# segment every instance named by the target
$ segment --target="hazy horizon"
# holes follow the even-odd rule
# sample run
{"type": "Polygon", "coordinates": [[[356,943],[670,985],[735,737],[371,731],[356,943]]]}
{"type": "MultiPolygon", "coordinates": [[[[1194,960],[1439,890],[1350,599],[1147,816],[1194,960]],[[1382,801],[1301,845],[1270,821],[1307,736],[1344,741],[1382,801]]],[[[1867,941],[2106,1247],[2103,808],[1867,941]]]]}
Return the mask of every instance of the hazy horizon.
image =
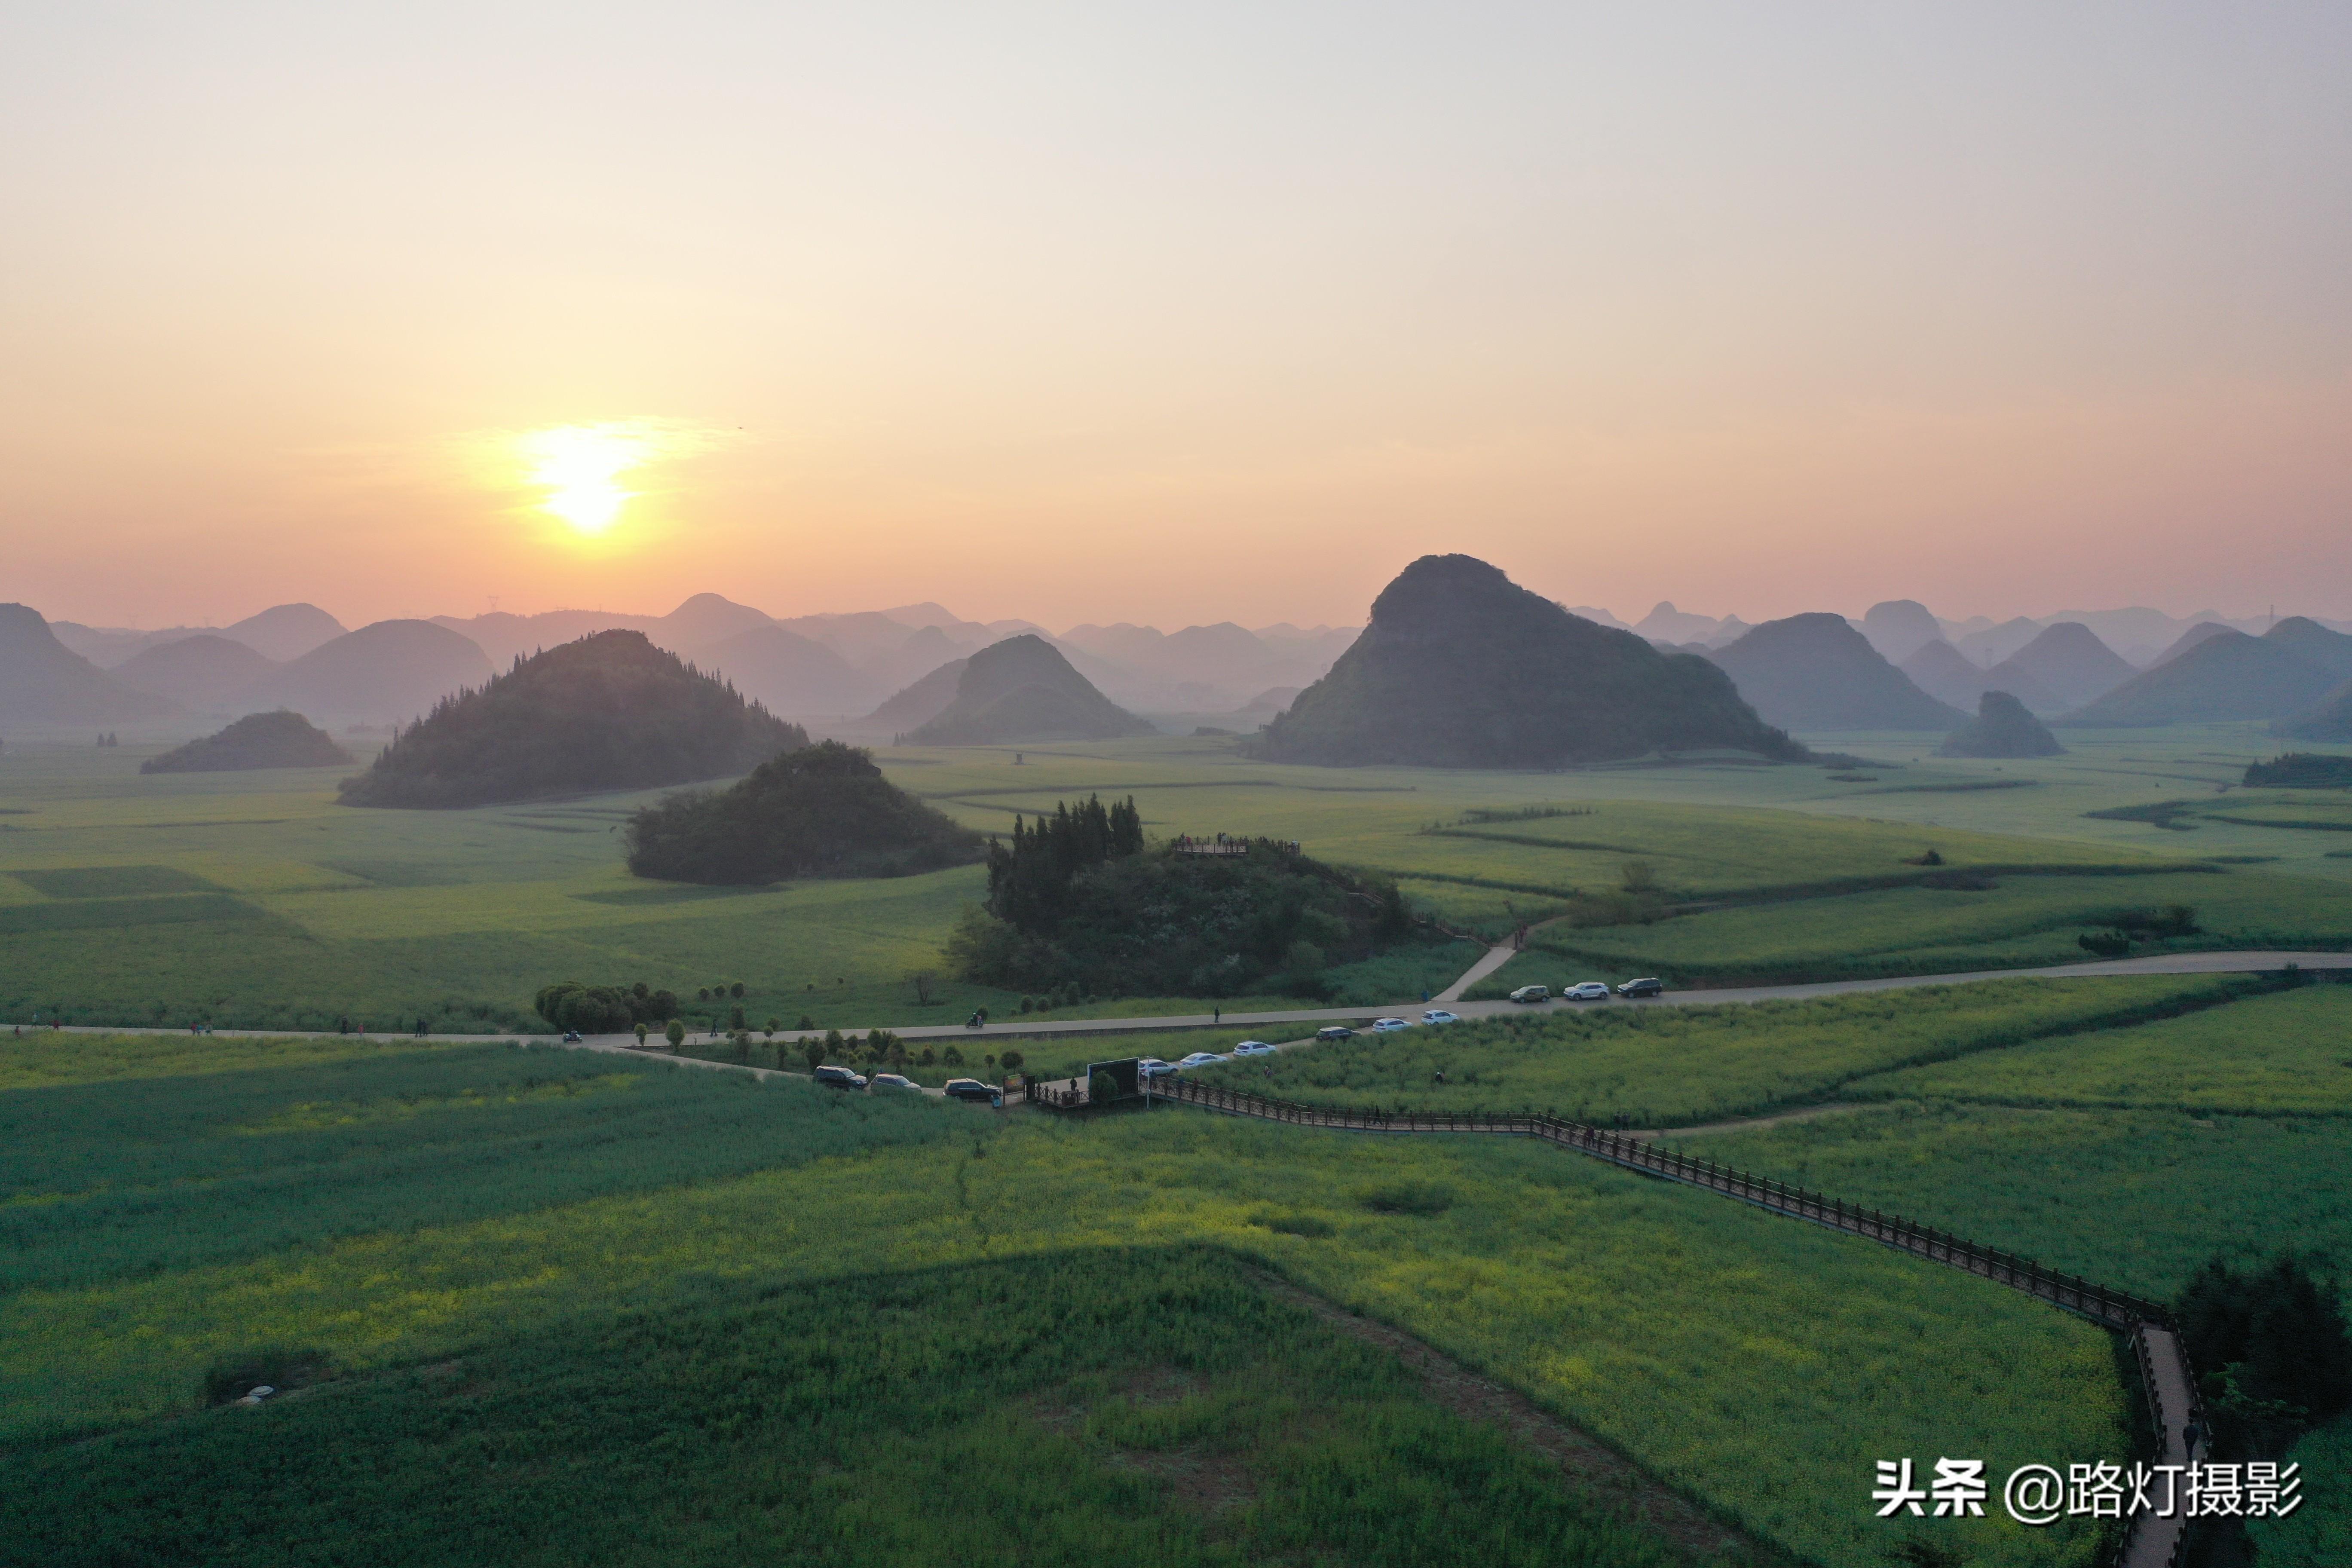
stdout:
{"type": "Polygon", "coordinates": [[[1382,584],[1422,553],[1471,552],[1561,602],[1767,618],[1908,596],[1954,619],[2142,604],[2174,615],[2352,614],[2352,10],[2328,5],[1768,9],[1713,3],[1584,15],[1519,4],[1385,11],[1305,4],[1129,11],[951,7],[278,7],[244,1],[198,11],[50,9],[20,18],[0,72],[0,156],[14,241],[1,258],[0,595],[86,625],[163,626],[307,599],[347,620],[675,602],[710,587],[779,616],[926,600],[1043,624],[1357,624],[1382,584]]]}
{"type": "MultiPolygon", "coordinates": [[[[780,612],[719,593],[719,596],[782,622],[803,617],[888,615],[927,606],[944,611],[962,625],[991,626],[1019,622],[1038,626],[1057,637],[1084,626],[1132,626],[1168,632],[1201,626],[1236,625],[1255,633],[1287,624],[1302,631],[1360,628],[1369,617],[1369,603],[1354,616],[1332,620],[1247,622],[1227,615],[1191,622],[1169,619],[1073,620],[1055,624],[1019,615],[966,614],[965,607],[924,601],[780,612]]],[[[2208,605],[2182,614],[2147,605],[2065,605],[2048,611],[1954,615],[1931,604],[1925,606],[1945,625],[2000,624],[2014,618],[2045,621],[2071,614],[2105,615],[2151,609],[2185,623],[2209,616],[2227,621],[2257,621],[2273,614],[2270,606],[2244,611],[2208,605]]],[[[298,598],[238,611],[142,625],[89,620],[56,614],[34,605],[50,623],[68,622],[100,631],[221,630],[265,611],[300,604],[322,610],[351,629],[373,623],[311,598],[298,598]]],[[[718,592],[702,588],[661,609],[645,606],[561,605],[537,609],[519,609],[504,605],[471,611],[431,610],[372,619],[440,619],[469,621],[499,614],[527,619],[545,616],[604,616],[656,620],[676,612],[688,600],[718,592]]],[[[1711,610],[1670,599],[1631,610],[1610,605],[1571,604],[1559,595],[1546,595],[1573,610],[1601,609],[1630,627],[1661,608],[1717,622],[1737,619],[1752,626],[1780,617],[1742,614],[1738,609],[1711,610]]],[[[1869,606],[1811,605],[1811,611],[1829,610],[1860,625],[1869,606]]],[[[2278,608],[2276,619],[2305,613],[2278,608]]],[[[2339,618],[2319,613],[2312,618],[2329,620],[2339,618]]],[[[1892,597],[1921,602],[1908,595],[1892,597]]]]}

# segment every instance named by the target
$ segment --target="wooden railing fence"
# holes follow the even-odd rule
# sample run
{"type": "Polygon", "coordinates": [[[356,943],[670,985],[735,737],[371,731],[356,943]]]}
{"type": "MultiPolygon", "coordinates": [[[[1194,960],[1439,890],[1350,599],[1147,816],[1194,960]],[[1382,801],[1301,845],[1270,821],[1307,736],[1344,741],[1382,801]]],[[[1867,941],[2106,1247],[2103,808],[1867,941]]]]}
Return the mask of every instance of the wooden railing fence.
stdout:
{"type": "Polygon", "coordinates": [[[1714,1191],[1779,1213],[1875,1241],[2021,1290],[2107,1327],[2127,1331],[2142,1321],[2170,1327],[2169,1311],[2161,1304],[1914,1221],[1716,1163],[1659,1148],[1648,1141],[1546,1114],[1399,1113],[1300,1104],[1175,1077],[1152,1081],[1150,1096],[1231,1114],[1305,1126],[1387,1133],[1485,1133],[1534,1138],[1633,1170],[1714,1191]]]}

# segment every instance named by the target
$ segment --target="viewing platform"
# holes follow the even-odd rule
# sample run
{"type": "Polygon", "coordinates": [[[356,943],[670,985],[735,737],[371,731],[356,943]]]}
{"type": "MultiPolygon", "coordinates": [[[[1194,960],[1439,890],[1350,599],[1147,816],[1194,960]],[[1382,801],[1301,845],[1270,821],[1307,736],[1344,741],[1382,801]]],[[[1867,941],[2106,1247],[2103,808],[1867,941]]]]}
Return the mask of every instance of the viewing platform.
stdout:
{"type": "Polygon", "coordinates": [[[1256,840],[1218,833],[1210,838],[1196,837],[1187,835],[1179,837],[1171,842],[1171,847],[1175,853],[1203,856],[1247,856],[1254,842],[1293,854],[1301,853],[1301,846],[1296,841],[1274,841],[1262,838],[1256,840]]]}

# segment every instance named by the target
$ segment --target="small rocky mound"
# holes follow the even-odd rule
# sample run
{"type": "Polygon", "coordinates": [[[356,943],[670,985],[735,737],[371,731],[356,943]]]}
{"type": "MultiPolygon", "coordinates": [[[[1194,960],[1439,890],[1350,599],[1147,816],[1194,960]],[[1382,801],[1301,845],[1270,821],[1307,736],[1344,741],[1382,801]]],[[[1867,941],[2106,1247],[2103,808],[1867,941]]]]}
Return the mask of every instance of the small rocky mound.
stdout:
{"type": "Polygon", "coordinates": [[[2030,758],[2063,754],[2064,748],[2015,695],[2000,690],[1988,690],[1981,696],[1978,716],[1952,733],[1938,749],[1937,755],[1973,758],[2030,758]]]}
{"type": "Polygon", "coordinates": [[[243,717],[215,734],[190,742],[142,763],[142,773],[239,771],[350,765],[355,759],[329,735],[299,713],[282,710],[243,717]]]}
{"type": "Polygon", "coordinates": [[[1601,626],[1513,583],[1499,569],[1466,555],[1426,556],[1409,565],[1374,601],[1368,626],[1322,679],[1308,687],[1261,732],[1251,750],[1266,760],[1331,765],[1397,764],[1466,768],[1544,768],[1640,756],[1660,751],[1739,750],[1790,762],[1806,757],[1805,750],[1759,719],[1720,670],[1696,655],[1663,652],[1639,634],[1601,626]]]}
{"type": "Polygon", "coordinates": [[[744,773],[765,759],[808,744],[807,734],[631,630],[609,630],[524,658],[481,687],[442,700],[427,717],[402,731],[366,771],[343,782],[342,803],[363,806],[458,807],[557,795],[656,787],[744,773]]]}
{"type": "Polygon", "coordinates": [[[970,657],[959,677],[955,697],[946,709],[908,736],[908,743],[954,745],[1023,742],[1089,741],[1153,733],[1153,726],[1114,704],[1073,668],[1059,650],[1034,634],[1024,634],[993,644],[970,657]]]}
{"type": "Polygon", "coordinates": [[[684,793],[636,812],[625,830],[628,867],[636,876],[708,884],[753,885],[796,878],[864,878],[909,875],[980,859],[982,837],[888,783],[866,752],[829,741],[772,758],[726,791],[684,793]]]}

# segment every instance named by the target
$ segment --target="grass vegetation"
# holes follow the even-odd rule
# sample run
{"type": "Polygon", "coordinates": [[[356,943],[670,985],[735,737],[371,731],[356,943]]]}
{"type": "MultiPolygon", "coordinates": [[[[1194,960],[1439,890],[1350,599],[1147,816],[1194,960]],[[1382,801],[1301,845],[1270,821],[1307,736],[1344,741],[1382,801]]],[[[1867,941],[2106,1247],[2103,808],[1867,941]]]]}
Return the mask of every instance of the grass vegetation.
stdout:
{"type": "MultiPolygon", "coordinates": [[[[538,987],[571,977],[694,994],[716,982],[747,984],[749,1019],[856,1027],[958,1020],[976,1005],[1003,1016],[1021,994],[948,978],[940,953],[961,910],[986,896],[977,867],[887,880],[713,888],[637,880],[621,866],[620,828],[650,795],[625,793],[464,811],[391,814],[338,808],[318,772],[138,775],[153,746],[47,745],[13,737],[0,759],[0,909],[12,960],[0,973],[0,1015],[97,1022],[320,1028],[346,1017],[378,1026],[492,1033],[546,1028],[530,1008],[538,987]],[[18,873],[119,873],[142,868],[184,879],[170,891],[107,896],[43,892],[18,873]]],[[[1959,871],[1992,865],[2158,867],[2188,845],[2209,857],[2263,853],[2282,864],[2179,878],[2011,877],[1989,894],[1906,886],[1577,932],[1580,964],[1644,963],[1692,978],[1834,962],[1895,968],[1904,944],[1956,967],[2069,957],[2076,916],[2117,903],[2191,902],[2215,938],[2345,940],[2337,912],[2352,858],[2328,858],[2331,835],[2210,821],[2194,837],[2083,813],[2236,781],[2263,742],[2247,728],[2100,733],[2062,759],[1999,765],[2048,788],[1868,796],[1820,768],[1694,764],[1538,774],[1285,767],[1239,757],[1228,740],[1166,738],[1030,749],[894,749],[877,752],[887,776],[973,828],[1001,831],[1063,798],[1136,796],[1149,836],[1219,832],[1301,840],[1318,860],[1390,879],[1454,930],[1488,938],[1622,884],[1628,859],[1649,865],[1660,898],[1747,899],[1822,882],[1915,881],[1937,869],[1906,864],[1931,846],[1959,871]],[[1432,822],[1553,841],[1543,845],[1423,832],[1432,822]]],[[[1868,776],[1921,782],[1985,780],[1984,765],[1918,761],[1916,737],[1841,742],[1906,763],[1868,776]]],[[[1333,970],[1336,1000],[1370,1005],[1416,997],[1419,975],[1356,979],[1333,970]]],[[[1090,1009],[1108,1014],[1191,1010],[1181,998],[1128,995],[1090,1009]]]]}
{"type": "Polygon", "coordinates": [[[1981,971],[2084,962],[2080,936],[2110,929],[2122,912],[2185,905],[2193,909],[2199,934],[2133,944],[2132,952],[2341,949],[2352,942],[2352,902],[2339,887],[2315,879],[2264,875],[2216,867],[2208,872],[2132,876],[2004,875],[1987,885],[1897,889],[1779,903],[1734,906],[1654,921],[1599,928],[1546,927],[1522,953],[1470,994],[1499,996],[1517,985],[1657,974],[1677,984],[1724,985],[1981,971]]]}
{"type": "Polygon", "coordinates": [[[1624,1003],[1554,1005],[1543,1011],[1379,1035],[1203,1070],[1203,1078],[1316,1103],[1461,1112],[1539,1110],[1603,1123],[1623,1115],[1637,1127],[1675,1126],[1745,1115],[1825,1097],[1843,1086],[1913,1064],[1940,1061],[1963,1073],[1981,1052],[2216,1005],[2259,984],[2240,977],[2189,976],[2016,981],[1721,1006],[1653,1006],[1624,1003]]]}
{"type": "MultiPolygon", "coordinates": [[[[635,1185],[629,1167],[669,1152],[596,1160],[614,1185],[592,1194],[518,1155],[510,1200],[473,1216],[386,1203],[375,1229],[340,1235],[336,1181],[255,1153],[252,1178],[289,1177],[284,1198],[207,1209],[215,1257],[177,1256],[151,1230],[110,1249],[93,1234],[70,1283],[26,1284],[0,1297],[0,1443],[16,1448],[0,1493],[63,1440],[184,1412],[209,1369],[287,1345],[356,1378],[530,1343],[587,1346],[604,1334],[653,1334],[763,1291],[848,1278],[1095,1249],[1206,1245],[1252,1257],[1345,1305],[1397,1324],[1523,1390],[1763,1536],[1824,1563],[1878,1563],[1887,1542],[1853,1501],[1879,1453],[1965,1445],[2000,1467],[2042,1452],[2123,1455],[2125,1409],[2105,1336],[2021,1297],[1898,1255],[1524,1143],[1475,1139],[1391,1142],[1244,1123],[1178,1110],[1075,1124],[887,1100],[856,1127],[779,1114],[763,1167],[737,1173],[678,1168],[663,1185],[635,1185]]],[[[844,1102],[731,1086],[728,1075],[654,1068],[642,1087],[596,1086],[614,1060],[588,1057],[578,1092],[479,1079],[480,1052],[388,1052],[384,1070],[445,1063],[440,1088],[404,1076],[370,1093],[320,1087],[320,1074],[369,1084],[363,1053],[323,1064],[315,1047],[284,1082],[238,1094],[226,1074],[111,1079],[112,1089],[200,1087],[220,1112],[207,1134],[172,1135],[169,1107],[152,1110],[163,1150],[126,1156],[94,1104],[75,1112],[89,1161],[142,1159],[151,1196],[222,1170],[218,1143],[299,1143],[328,1123],[417,1163],[468,1172],[474,1123],[498,1121],[551,1144],[631,1097],[666,1089],[835,1114],[844,1102]]],[[[2091,1538],[2021,1531],[1991,1521],[1969,1527],[1976,1562],[2089,1562],[2091,1538]]],[[[583,1477],[592,1467],[516,1456],[509,1474],[583,1477]]],[[[1023,1321],[1008,1304],[1000,1315],[1049,1345],[1067,1316],[1023,1321]]],[[[64,1107],[73,1085],[7,1091],[10,1098],[64,1107]]],[[[630,1380],[631,1402],[663,1406],[660,1383],[630,1380]]],[[[1026,1470],[1010,1458],[993,1474],[1014,1499],[1026,1470]]],[[[353,1158],[351,1186],[376,1182],[369,1156],[353,1158]]],[[[85,1163],[72,1192],[104,1186],[101,1171],[85,1163]]],[[[314,1400],[326,1420],[341,1390],[314,1400]]]]}
{"type": "Polygon", "coordinates": [[[514,1337],[439,1366],[320,1387],[271,1405],[194,1415],[13,1465],[0,1523],[14,1547],[58,1567],[179,1559],[198,1541],[217,1563],[610,1564],[784,1561],[908,1565],[1136,1563],[1181,1568],[1286,1562],[1664,1568],[1696,1560],[1569,1485],[1538,1456],[1440,1406],[1398,1361],[1264,1293],[1231,1257],[1193,1247],[1063,1253],[898,1274],[735,1290],[678,1314],[646,1315],[572,1338],[514,1337]]]}
{"type": "Polygon", "coordinates": [[[2086,1037],[2047,1039],[1969,1058],[1885,1074],[1847,1090],[1853,1096],[2027,1106],[2179,1110],[2189,1113],[2352,1115],[2352,985],[2327,983],[2250,997],[2223,1008],[2086,1037]]]}
{"type": "Polygon", "coordinates": [[[0,1043],[0,1292],[77,1287],[298,1250],[338,1238],[528,1212],[557,1204],[771,1169],[869,1147],[944,1138],[963,1120],[956,1108],[913,1097],[845,1097],[807,1084],[683,1068],[658,1059],[499,1044],[415,1048],[320,1041],[245,1043],[227,1038],[69,1037],[0,1043]]]}

